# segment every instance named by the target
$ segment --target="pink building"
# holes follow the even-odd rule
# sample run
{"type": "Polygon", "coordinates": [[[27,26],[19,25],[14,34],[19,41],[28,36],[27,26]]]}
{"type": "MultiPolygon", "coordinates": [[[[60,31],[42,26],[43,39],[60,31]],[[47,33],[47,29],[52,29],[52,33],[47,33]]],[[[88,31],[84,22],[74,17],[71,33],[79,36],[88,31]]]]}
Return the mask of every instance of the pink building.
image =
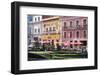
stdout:
{"type": "Polygon", "coordinates": [[[61,34],[61,38],[62,42],[66,42],[70,44],[67,46],[70,46],[72,48],[82,46],[87,47],[88,32],[88,18],[86,17],[70,16],[63,16],[59,19],[61,20],[62,29],[61,34]]]}

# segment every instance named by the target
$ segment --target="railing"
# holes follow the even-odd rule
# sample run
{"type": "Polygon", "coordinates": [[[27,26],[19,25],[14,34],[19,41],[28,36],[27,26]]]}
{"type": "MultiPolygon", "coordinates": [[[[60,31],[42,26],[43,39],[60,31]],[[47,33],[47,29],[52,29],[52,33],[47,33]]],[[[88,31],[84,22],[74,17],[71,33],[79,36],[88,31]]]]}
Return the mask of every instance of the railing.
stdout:
{"type": "Polygon", "coordinates": [[[88,28],[87,24],[85,25],[81,26],[83,25],[79,25],[69,26],[63,27],[62,26],[63,30],[70,29],[87,29],[88,28]]]}
{"type": "Polygon", "coordinates": [[[54,31],[44,31],[44,34],[47,34],[58,33],[55,29],[54,31]]]}

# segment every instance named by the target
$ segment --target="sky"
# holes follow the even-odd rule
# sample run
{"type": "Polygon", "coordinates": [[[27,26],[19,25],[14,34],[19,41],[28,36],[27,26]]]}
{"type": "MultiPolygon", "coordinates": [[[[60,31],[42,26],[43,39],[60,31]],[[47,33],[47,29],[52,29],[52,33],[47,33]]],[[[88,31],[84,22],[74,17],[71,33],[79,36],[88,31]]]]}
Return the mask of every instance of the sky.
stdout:
{"type": "Polygon", "coordinates": [[[32,21],[32,15],[28,15],[27,19],[28,17],[28,21],[32,21]]]}

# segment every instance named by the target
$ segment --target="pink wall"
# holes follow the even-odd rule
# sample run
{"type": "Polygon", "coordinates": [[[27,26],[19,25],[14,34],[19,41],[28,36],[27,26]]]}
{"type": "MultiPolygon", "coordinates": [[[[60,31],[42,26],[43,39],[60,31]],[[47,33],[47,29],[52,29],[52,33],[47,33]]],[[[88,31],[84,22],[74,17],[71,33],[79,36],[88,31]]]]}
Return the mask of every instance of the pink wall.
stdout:
{"type": "Polygon", "coordinates": [[[76,32],[79,31],[80,35],[79,33],[79,39],[82,39],[80,38],[84,39],[84,33],[82,32],[87,31],[87,28],[84,28],[83,25],[83,20],[86,19],[87,26],[88,24],[88,19],[89,18],[85,17],[71,16],[63,16],[62,18],[61,16],[62,29],[62,40],[66,40],[64,39],[68,40],[70,38],[68,36],[69,32],[72,32],[72,36],[74,40],[76,38],[77,40],[76,36],[76,32]],[[80,27],[78,28],[76,28],[76,21],[80,21],[79,22],[80,27]],[[66,22],[66,27],[68,28],[64,28],[64,22],[66,22]],[[64,38],[64,33],[65,31],[67,35],[66,34],[66,38],[64,38]],[[70,21],[72,21],[72,27],[70,27],[70,21]]]}

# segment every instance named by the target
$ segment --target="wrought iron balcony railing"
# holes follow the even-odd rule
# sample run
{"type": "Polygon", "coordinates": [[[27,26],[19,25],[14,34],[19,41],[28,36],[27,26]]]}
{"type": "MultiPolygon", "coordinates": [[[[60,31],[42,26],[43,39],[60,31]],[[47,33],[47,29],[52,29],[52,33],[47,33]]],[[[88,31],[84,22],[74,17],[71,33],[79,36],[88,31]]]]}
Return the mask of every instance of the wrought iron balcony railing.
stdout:
{"type": "Polygon", "coordinates": [[[63,27],[62,26],[63,30],[72,29],[87,29],[88,27],[87,23],[86,25],[81,26],[83,25],[79,25],[69,26],[63,27]]]}

